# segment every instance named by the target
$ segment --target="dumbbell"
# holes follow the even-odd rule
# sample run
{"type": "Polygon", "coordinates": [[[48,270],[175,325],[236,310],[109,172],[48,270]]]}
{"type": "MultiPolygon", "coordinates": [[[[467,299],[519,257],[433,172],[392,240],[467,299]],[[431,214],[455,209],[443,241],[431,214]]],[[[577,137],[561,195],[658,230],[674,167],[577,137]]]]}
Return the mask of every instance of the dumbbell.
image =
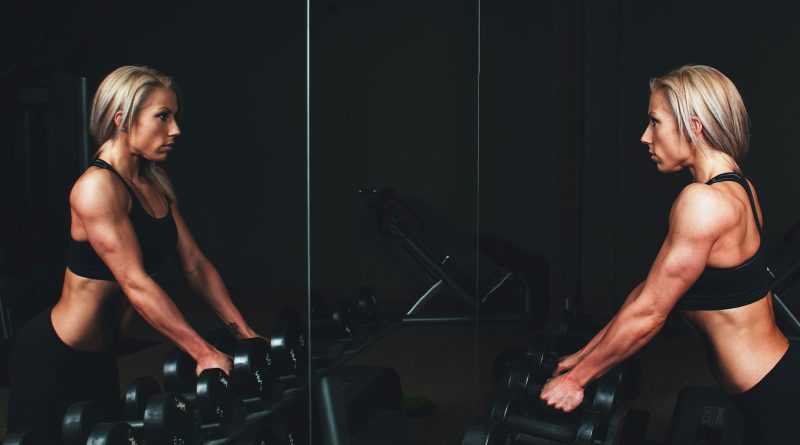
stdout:
{"type": "Polygon", "coordinates": [[[62,445],[102,444],[113,445],[129,445],[145,439],[149,445],[183,444],[188,445],[193,443],[193,418],[192,409],[188,401],[179,394],[157,394],[148,401],[141,420],[131,420],[124,422],[109,422],[105,409],[99,401],[88,401],[78,402],[70,406],[65,414],[62,429],[62,445]]]}
{"type": "Polygon", "coordinates": [[[301,386],[307,382],[308,358],[308,345],[305,324],[297,309],[291,305],[280,309],[270,336],[270,346],[274,363],[280,376],[294,376],[297,383],[301,386]]]}
{"type": "Polygon", "coordinates": [[[207,333],[204,337],[210,344],[222,352],[233,357],[233,364],[231,372],[232,394],[246,405],[270,401],[276,398],[279,387],[278,382],[279,374],[273,356],[270,343],[262,338],[249,338],[238,341],[225,329],[219,329],[207,333]]]}
{"type": "Polygon", "coordinates": [[[346,299],[341,298],[332,303],[328,303],[323,297],[317,294],[312,294],[311,299],[312,332],[315,337],[329,341],[337,341],[357,345],[364,342],[368,334],[368,328],[360,322],[358,308],[346,299]]]}
{"type": "MultiPolygon", "coordinates": [[[[614,410],[619,399],[619,393],[625,370],[624,362],[610,371],[599,379],[593,382],[587,387],[584,397],[584,404],[588,403],[587,408],[594,409],[602,413],[609,413],[614,410]]],[[[514,365],[508,379],[508,390],[518,391],[530,397],[538,396],[542,385],[552,374],[555,366],[543,365],[537,366],[538,362],[535,358],[527,357],[521,357],[514,365]]]]}
{"type": "Polygon", "coordinates": [[[230,380],[226,373],[219,368],[207,369],[203,370],[198,377],[196,373],[196,363],[188,354],[177,348],[173,348],[167,353],[163,368],[163,378],[165,390],[169,392],[182,394],[199,412],[203,429],[215,429],[224,424],[230,415],[230,409],[232,405],[232,396],[230,380]]]}
{"type": "Polygon", "coordinates": [[[24,430],[8,434],[3,442],[3,445],[54,445],[56,440],[47,432],[37,429],[27,429],[24,430]]]}
{"type": "Polygon", "coordinates": [[[541,402],[535,403],[531,411],[537,411],[537,417],[529,417],[524,415],[532,405],[521,394],[514,392],[500,392],[496,399],[490,415],[491,419],[497,422],[505,429],[559,442],[577,445],[592,445],[604,438],[600,436],[598,412],[592,410],[580,409],[572,413],[561,413],[541,402]]]}

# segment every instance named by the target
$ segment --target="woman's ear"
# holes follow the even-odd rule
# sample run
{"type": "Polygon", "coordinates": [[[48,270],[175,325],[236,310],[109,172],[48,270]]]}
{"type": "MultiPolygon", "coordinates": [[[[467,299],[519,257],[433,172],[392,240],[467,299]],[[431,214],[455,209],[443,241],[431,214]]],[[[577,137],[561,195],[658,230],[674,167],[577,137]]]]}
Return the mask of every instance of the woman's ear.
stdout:
{"type": "Polygon", "coordinates": [[[693,116],[690,118],[691,130],[696,138],[701,138],[703,134],[703,127],[702,123],[698,117],[697,116],[693,116]]]}
{"type": "Polygon", "coordinates": [[[119,130],[123,132],[127,132],[127,127],[121,127],[123,118],[123,112],[121,111],[117,111],[114,115],[114,121],[115,125],[119,130]]]}

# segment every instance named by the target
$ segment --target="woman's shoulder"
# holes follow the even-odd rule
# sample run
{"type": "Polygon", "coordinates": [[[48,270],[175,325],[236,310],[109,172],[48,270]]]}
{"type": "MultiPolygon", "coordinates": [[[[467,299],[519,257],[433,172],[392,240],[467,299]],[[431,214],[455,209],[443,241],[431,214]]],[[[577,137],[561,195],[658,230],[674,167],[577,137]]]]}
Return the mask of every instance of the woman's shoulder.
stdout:
{"type": "Polygon", "coordinates": [[[670,216],[670,225],[676,224],[683,226],[690,226],[699,231],[710,235],[726,230],[731,226],[736,224],[738,220],[738,214],[736,210],[736,202],[720,190],[701,183],[692,183],[683,188],[675,200],[670,216]]]}
{"type": "Polygon", "coordinates": [[[71,207],[79,212],[84,211],[98,210],[98,208],[104,208],[109,209],[118,207],[127,210],[129,194],[124,184],[114,173],[108,170],[100,168],[90,168],[83,173],[76,181],[71,190],[69,199],[71,207]]]}

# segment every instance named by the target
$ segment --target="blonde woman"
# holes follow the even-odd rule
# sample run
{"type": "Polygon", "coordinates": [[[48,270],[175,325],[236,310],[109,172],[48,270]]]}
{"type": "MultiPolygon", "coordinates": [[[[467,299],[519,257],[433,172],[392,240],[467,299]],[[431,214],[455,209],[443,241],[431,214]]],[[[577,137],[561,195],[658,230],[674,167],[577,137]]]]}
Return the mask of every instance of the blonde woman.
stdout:
{"type": "Polygon", "coordinates": [[[762,252],[762,217],[753,185],[743,177],[740,166],[749,149],[748,117],[742,100],[734,84],[719,71],[707,66],[684,66],[652,81],[648,115],[649,123],[641,138],[658,170],[664,174],[688,169],[693,181],[680,192],[671,209],[668,234],[645,280],[635,287],[612,320],[581,350],[560,360],[557,370],[542,390],[541,398],[558,409],[570,412],[581,403],[586,385],[638,350],[657,334],[673,307],[680,310],[709,348],[710,366],[721,387],[745,415],[745,434],[749,442],[761,445],[794,443],[797,439],[791,432],[792,419],[798,418],[800,359],[796,346],[791,346],[775,324],[768,278],[762,252]]]}
{"type": "Polygon", "coordinates": [[[134,308],[151,325],[197,361],[197,373],[208,368],[220,368],[229,373],[232,359],[208,344],[189,325],[172,300],[151,277],[174,252],[192,288],[201,295],[224,323],[240,338],[257,336],[234,305],[218,272],[199,249],[179,211],[175,194],[166,173],[158,164],[167,158],[180,134],[176,118],[178,111],[178,90],[172,79],[148,67],[123,66],[110,73],[100,85],[93,101],[90,117],[90,131],[100,146],[90,166],[75,183],[70,194],[71,226],[70,254],[61,295],[56,305],[33,318],[20,332],[16,340],[11,360],[8,425],[10,433],[32,427],[47,430],[57,437],[62,416],[67,406],[77,400],[98,399],[114,410],[119,400],[119,385],[114,347],[124,331],[134,308]]]}

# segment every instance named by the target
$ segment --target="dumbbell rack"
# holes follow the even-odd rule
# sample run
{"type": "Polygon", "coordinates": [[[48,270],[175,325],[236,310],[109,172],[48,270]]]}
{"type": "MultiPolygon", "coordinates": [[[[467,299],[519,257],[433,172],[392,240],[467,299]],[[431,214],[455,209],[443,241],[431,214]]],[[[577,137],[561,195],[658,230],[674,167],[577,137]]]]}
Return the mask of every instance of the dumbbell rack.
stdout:
{"type": "MultiPolygon", "coordinates": [[[[402,318],[400,314],[385,312],[378,312],[379,323],[375,332],[369,334],[363,342],[350,349],[343,349],[342,344],[338,342],[329,342],[316,349],[324,349],[326,354],[312,355],[311,363],[318,365],[311,367],[311,379],[314,390],[315,413],[318,414],[318,421],[314,423],[319,426],[320,443],[324,445],[345,445],[349,443],[350,431],[347,406],[344,387],[346,383],[338,371],[345,367],[346,362],[357,356],[402,324],[402,318]]],[[[394,377],[389,375],[384,371],[384,381],[388,381],[393,388],[395,392],[385,399],[389,399],[399,396],[402,408],[402,391],[398,380],[394,382],[394,377]]],[[[405,435],[405,426],[402,420],[394,422],[393,435],[395,439],[405,435]]],[[[313,341],[309,348],[313,353],[314,349],[313,341]]],[[[391,403],[391,400],[385,400],[384,403],[391,403]]]]}
{"type": "MultiPolygon", "coordinates": [[[[237,427],[225,432],[225,437],[198,442],[204,445],[221,445],[233,443],[241,436],[249,433],[272,418],[279,416],[283,407],[294,404],[304,406],[311,402],[314,406],[314,413],[310,416],[320,437],[314,441],[326,445],[344,445],[349,443],[350,432],[347,406],[343,378],[339,371],[345,368],[346,362],[357,356],[390,332],[402,322],[397,314],[378,312],[379,321],[377,330],[348,350],[343,342],[331,341],[318,344],[309,338],[309,375],[312,390],[311,394],[308,386],[299,382],[294,376],[284,376],[279,380],[282,387],[281,397],[274,401],[265,405],[261,411],[251,414],[233,413],[237,427]],[[312,401],[310,395],[314,395],[312,401]]],[[[393,423],[395,436],[403,436],[405,424],[401,421],[393,423]]],[[[368,370],[358,369],[347,369],[347,371],[360,372],[361,380],[367,380],[368,370]]],[[[384,380],[392,380],[391,374],[383,370],[378,377],[384,380]]],[[[394,388],[396,393],[402,397],[398,379],[394,388]]]]}

